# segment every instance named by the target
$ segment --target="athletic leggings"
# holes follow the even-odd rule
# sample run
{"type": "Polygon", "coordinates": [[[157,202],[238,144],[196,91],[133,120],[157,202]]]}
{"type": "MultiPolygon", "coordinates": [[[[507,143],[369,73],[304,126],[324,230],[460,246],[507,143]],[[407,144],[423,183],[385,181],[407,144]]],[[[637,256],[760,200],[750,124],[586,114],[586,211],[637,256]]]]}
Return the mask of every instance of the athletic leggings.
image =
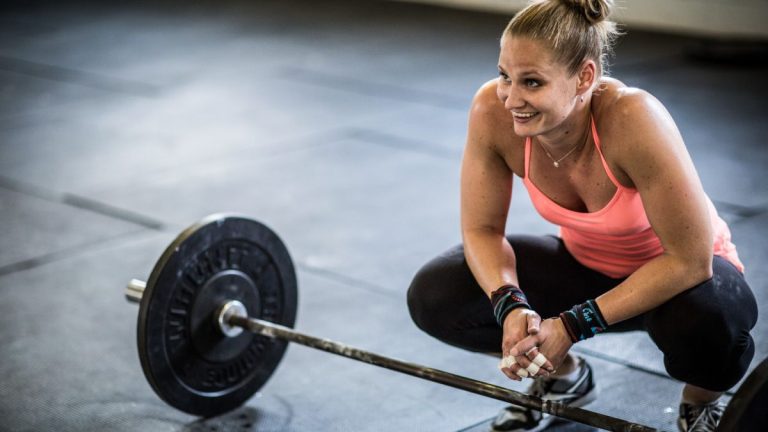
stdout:
{"type": "MultiPolygon", "coordinates": [[[[744,376],[754,354],[754,344],[749,332],[757,321],[757,306],[752,293],[742,274],[725,259],[715,256],[713,263],[713,278],[679,294],[657,308],[609,327],[607,332],[646,331],[663,354],[665,367],[669,375],[676,379],[713,391],[727,391],[744,376]]],[[[502,332],[494,317],[489,299],[476,282],[465,260],[463,247],[459,245],[429,262],[416,274],[408,291],[408,304],[412,319],[419,328],[442,341],[465,350],[489,353],[500,352],[502,332]]],[[[566,249],[561,239],[553,236],[528,236],[517,235],[506,237],[515,251],[519,282],[532,308],[544,318],[553,317],[577,304],[593,299],[621,283],[624,279],[614,279],[579,264],[566,249]]]]}

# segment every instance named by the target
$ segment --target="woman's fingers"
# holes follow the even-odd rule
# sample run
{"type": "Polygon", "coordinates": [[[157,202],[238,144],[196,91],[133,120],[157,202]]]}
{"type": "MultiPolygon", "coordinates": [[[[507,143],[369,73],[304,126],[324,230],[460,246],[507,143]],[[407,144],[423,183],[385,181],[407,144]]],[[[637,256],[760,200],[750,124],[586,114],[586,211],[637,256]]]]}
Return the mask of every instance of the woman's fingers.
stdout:
{"type": "MultiPolygon", "coordinates": [[[[530,376],[530,374],[526,369],[526,367],[518,363],[518,359],[513,356],[505,356],[501,361],[499,366],[501,370],[507,377],[516,381],[520,381],[522,378],[526,378],[530,376]]],[[[521,357],[520,360],[526,361],[528,360],[521,357]]]]}
{"type": "Polygon", "coordinates": [[[547,359],[536,349],[532,349],[527,355],[515,357],[511,355],[505,356],[500,362],[499,367],[505,375],[514,380],[518,381],[522,378],[545,376],[549,376],[549,371],[541,366],[548,363],[547,359]]]}
{"type": "Polygon", "coordinates": [[[509,378],[516,381],[521,381],[521,376],[517,375],[517,371],[519,367],[514,356],[504,356],[501,360],[499,367],[502,372],[509,378]]]}
{"type": "Polygon", "coordinates": [[[538,337],[534,336],[527,336],[519,341],[510,349],[509,354],[519,357],[523,356],[527,353],[536,348],[540,345],[542,341],[538,337]]]}
{"type": "Polygon", "coordinates": [[[525,367],[528,372],[532,377],[541,376],[548,376],[551,370],[545,367],[548,361],[544,355],[538,351],[538,347],[534,347],[525,353],[525,359],[528,360],[525,367]]]}
{"type": "Polygon", "coordinates": [[[527,331],[529,335],[534,335],[538,334],[540,330],[541,318],[538,314],[529,314],[527,317],[527,331]]]}
{"type": "MultiPolygon", "coordinates": [[[[543,354],[539,352],[538,347],[535,347],[526,353],[526,357],[531,360],[531,364],[549,373],[553,372],[554,368],[552,364],[543,354]]],[[[530,368],[528,372],[531,372],[530,368]]]]}
{"type": "MultiPolygon", "coordinates": [[[[502,372],[511,379],[519,381],[523,378],[543,376],[547,376],[550,369],[541,366],[546,363],[546,358],[542,364],[537,364],[533,362],[538,351],[532,356],[524,355],[532,348],[536,348],[540,343],[538,335],[540,334],[542,321],[541,317],[533,311],[527,310],[521,310],[520,312],[508,315],[504,325],[504,336],[502,342],[502,353],[506,354],[499,365],[502,372]]],[[[537,362],[542,362],[542,357],[538,358],[537,362]]]]}

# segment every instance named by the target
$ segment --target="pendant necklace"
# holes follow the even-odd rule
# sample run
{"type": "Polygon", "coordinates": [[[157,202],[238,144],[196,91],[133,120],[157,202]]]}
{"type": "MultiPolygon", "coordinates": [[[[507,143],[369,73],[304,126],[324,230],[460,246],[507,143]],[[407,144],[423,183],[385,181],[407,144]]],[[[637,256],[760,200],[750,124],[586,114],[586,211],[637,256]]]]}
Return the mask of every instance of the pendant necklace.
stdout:
{"type": "MultiPolygon", "coordinates": [[[[537,141],[548,157],[552,161],[555,168],[559,168],[561,162],[569,156],[579,147],[580,147],[578,143],[573,146],[567,153],[560,158],[556,159],[552,156],[543,143],[539,139],[537,141]]],[[[585,139],[582,144],[586,144],[588,140],[589,136],[589,131],[587,131],[585,139]]],[[[590,118],[591,121],[591,115],[590,118]]]]}

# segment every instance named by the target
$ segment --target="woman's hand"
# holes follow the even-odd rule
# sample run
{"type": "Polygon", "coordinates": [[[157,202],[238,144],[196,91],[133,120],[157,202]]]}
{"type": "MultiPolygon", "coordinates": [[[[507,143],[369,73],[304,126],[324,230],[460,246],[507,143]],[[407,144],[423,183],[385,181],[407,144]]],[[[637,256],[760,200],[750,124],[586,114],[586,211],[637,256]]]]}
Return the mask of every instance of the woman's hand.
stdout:
{"type": "Polygon", "coordinates": [[[523,368],[527,368],[530,364],[536,349],[547,358],[552,368],[550,372],[555,370],[563,361],[566,355],[573,344],[563,324],[559,318],[550,318],[543,321],[539,326],[539,330],[534,334],[530,334],[519,341],[510,348],[510,354],[515,356],[517,363],[523,368]]]}
{"type": "MultiPolygon", "coordinates": [[[[539,334],[541,330],[541,318],[539,314],[532,310],[525,308],[517,308],[510,312],[505,319],[503,328],[502,351],[503,360],[501,366],[501,371],[512,380],[520,381],[524,377],[531,376],[527,370],[539,353],[535,346],[523,352],[513,352],[514,362],[510,359],[510,353],[522,342],[539,334]]],[[[552,364],[544,358],[539,358],[537,366],[540,366],[540,371],[535,372],[532,376],[546,376],[553,368],[552,364]]]]}

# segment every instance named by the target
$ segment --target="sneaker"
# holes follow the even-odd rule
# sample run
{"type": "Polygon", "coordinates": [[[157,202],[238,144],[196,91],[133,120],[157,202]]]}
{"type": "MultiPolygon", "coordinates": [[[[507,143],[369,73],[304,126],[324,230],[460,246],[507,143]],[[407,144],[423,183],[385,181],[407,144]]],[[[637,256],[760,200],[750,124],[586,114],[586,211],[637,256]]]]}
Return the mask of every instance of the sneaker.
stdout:
{"type": "Polygon", "coordinates": [[[708,432],[715,431],[719,423],[725,409],[725,405],[718,400],[712,403],[704,405],[692,405],[685,403],[681,403],[680,408],[680,415],[678,419],[678,429],[682,432],[708,432]]]}
{"type": "MultiPolygon", "coordinates": [[[[570,406],[579,407],[583,406],[594,400],[597,394],[597,389],[595,385],[591,366],[583,358],[578,358],[579,368],[577,376],[571,379],[550,377],[536,378],[528,390],[528,394],[547,400],[557,401],[570,406]]],[[[530,432],[541,431],[552,423],[557,418],[549,414],[539,412],[528,408],[512,405],[503,409],[492,422],[491,426],[493,432],[530,432]]]]}

